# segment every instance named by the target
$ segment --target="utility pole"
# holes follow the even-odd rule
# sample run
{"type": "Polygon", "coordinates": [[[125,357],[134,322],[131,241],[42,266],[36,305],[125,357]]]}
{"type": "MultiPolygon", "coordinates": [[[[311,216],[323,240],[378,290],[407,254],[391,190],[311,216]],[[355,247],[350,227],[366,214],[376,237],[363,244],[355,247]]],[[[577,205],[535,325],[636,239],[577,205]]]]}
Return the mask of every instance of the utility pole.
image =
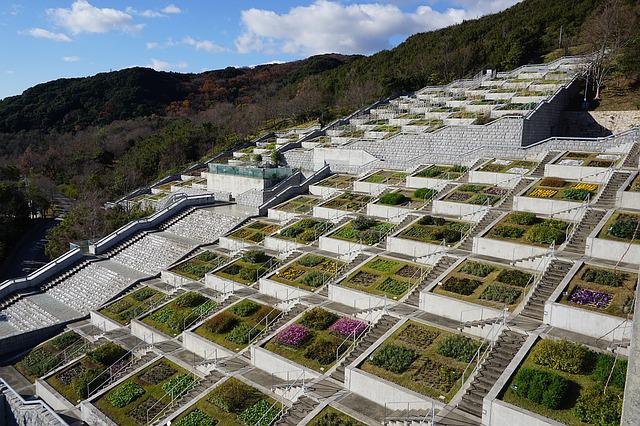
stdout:
{"type": "Polygon", "coordinates": [[[558,47],[559,49],[562,48],[562,42],[563,30],[563,26],[561,25],[559,33],[559,42],[558,47]]]}

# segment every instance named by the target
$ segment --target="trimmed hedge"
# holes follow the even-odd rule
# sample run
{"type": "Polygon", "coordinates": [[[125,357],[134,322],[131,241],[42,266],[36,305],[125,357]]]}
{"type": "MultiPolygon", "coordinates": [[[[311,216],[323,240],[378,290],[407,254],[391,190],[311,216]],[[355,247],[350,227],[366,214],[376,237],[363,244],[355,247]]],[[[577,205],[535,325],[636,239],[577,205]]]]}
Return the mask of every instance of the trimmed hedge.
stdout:
{"type": "Polygon", "coordinates": [[[597,387],[593,387],[588,389],[583,390],[577,400],[574,411],[577,418],[583,422],[593,424],[605,426],[619,426],[622,412],[622,395],[610,391],[605,394],[603,388],[597,387]]]}
{"type": "Polygon", "coordinates": [[[582,345],[564,340],[557,341],[549,339],[542,339],[536,346],[532,354],[532,359],[536,364],[548,367],[560,371],[573,374],[580,374],[585,372],[588,368],[591,358],[591,352],[582,345]]]}
{"type": "Polygon", "coordinates": [[[325,330],[335,322],[339,317],[337,314],[325,310],[321,308],[316,307],[304,314],[300,322],[304,325],[310,328],[320,330],[325,330]]]}
{"type": "Polygon", "coordinates": [[[531,274],[517,270],[511,269],[505,269],[500,272],[497,277],[497,280],[503,283],[520,287],[525,287],[531,278],[531,274]]]}
{"type": "Polygon", "coordinates": [[[438,348],[437,351],[440,355],[455,359],[462,362],[469,362],[472,358],[480,346],[480,344],[472,339],[461,335],[452,335],[444,339],[438,348]]]}
{"type": "Polygon", "coordinates": [[[441,286],[444,290],[456,293],[463,295],[471,295],[481,284],[481,282],[477,280],[472,280],[465,278],[451,277],[441,286]]]}
{"type": "Polygon", "coordinates": [[[515,376],[512,386],[513,391],[519,396],[541,405],[550,409],[558,409],[566,398],[570,386],[570,382],[558,374],[530,368],[521,368],[515,376]]]}
{"type": "Polygon", "coordinates": [[[387,193],[383,195],[379,198],[379,203],[385,205],[400,205],[410,200],[404,195],[400,192],[393,192],[391,193],[387,193]]]}
{"type": "Polygon", "coordinates": [[[622,390],[625,387],[627,367],[628,361],[621,359],[615,360],[615,357],[605,354],[598,354],[592,374],[594,380],[603,385],[609,380],[609,385],[614,386],[622,390]],[[608,378],[611,373],[611,379],[608,378]],[[614,360],[615,362],[615,368],[614,365],[614,360]]]}
{"type": "Polygon", "coordinates": [[[369,360],[373,364],[386,370],[399,374],[407,370],[412,363],[417,358],[417,354],[413,351],[402,346],[391,344],[386,344],[372,354],[369,360]]]}
{"type": "Polygon", "coordinates": [[[464,265],[460,270],[460,272],[480,277],[485,277],[496,269],[492,266],[487,264],[471,261],[467,261],[464,265]]]}
{"type": "Polygon", "coordinates": [[[246,317],[251,315],[257,311],[260,307],[259,304],[250,300],[244,300],[231,307],[231,311],[235,314],[241,317],[246,317]]]}

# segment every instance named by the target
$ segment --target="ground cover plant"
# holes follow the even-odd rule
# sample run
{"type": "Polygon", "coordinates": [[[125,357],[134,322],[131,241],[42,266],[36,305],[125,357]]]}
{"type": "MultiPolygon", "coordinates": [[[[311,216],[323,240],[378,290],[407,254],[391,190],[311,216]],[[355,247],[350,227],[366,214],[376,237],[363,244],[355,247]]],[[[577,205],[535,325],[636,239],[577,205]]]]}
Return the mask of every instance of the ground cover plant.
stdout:
{"type": "Polygon", "coordinates": [[[500,397],[507,402],[565,424],[577,425],[586,424],[613,425],[619,424],[622,407],[622,395],[626,378],[627,360],[621,357],[614,361],[614,357],[608,354],[594,352],[580,344],[560,340],[542,339],[537,341],[509,381],[500,397]],[[605,394],[604,385],[609,382],[605,394]]]}
{"type": "Polygon", "coordinates": [[[78,350],[84,343],[80,336],[74,332],[70,331],[64,333],[37,346],[30,351],[15,364],[16,369],[31,382],[34,382],[36,378],[43,376],[59,365],[64,359],[63,353],[66,349],[70,353],[78,350]]]}
{"type": "Polygon", "coordinates": [[[398,190],[384,194],[374,203],[383,205],[396,206],[405,208],[416,209],[423,207],[427,201],[431,199],[439,191],[428,188],[420,188],[415,190],[398,190]]]}
{"type": "Polygon", "coordinates": [[[417,172],[412,176],[421,177],[439,179],[451,180],[455,180],[462,176],[466,172],[467,168],[463,166],[457,165],[432,165],[417,172]]]}
{"type": "Polygon", "coordinates": [[[638,174],[627,188],[626,191],[636,192],[640,192],[640,174],[638,174]]]}
{"type": "Polygon", "coordinates": [[[259,220],[257,221],[253,221],[227,235],[230,238],[236,239],[255,244],[262,242],[266,236],[271,235],[279,230],[281,228],[276,224],[259,220]]]}
{"type": "Polygon", "coordinates": [[[335,174],[323,180],[316,184],[318,186],[322,186],[345,190],[352,188],[352,184],[358,177],[351,175],[347,175],[335,174]]]}
{"type": "Polygon", "coordinates": [[[598,238],[603,238],[612,240],[629,242],[630,241],[635,244],[640,243],[640,214],[623,211],[616,211],[607,222],[598,235],[598,238]]]}
{"type": "Polygon", "coordinates": [[[227,256],[207,250],[190,259],[181,263],[170,269],[170,271],[197,281],[203,279],[206,273],[211,271],[224,262],[229,259],[227,256]]]}
{"type": "Polygon", "coordinates": [[[380,242],[394,226],[391,224],[367,217],[361,216],[352,220],[329,235],[329,237],[368,245],[374,245],[380,242]]]}
{"type": "Polygon", "coordinates": [[[277,264],[278,260],[273,257],[268,255],[262,251],[256,250],[252,250],[247,252],[240,258],[222,268],[215,272],[215,275],[234,281],[241,284],[249,285],[254,283],[269,270],[277,264]]]}
{"type": "Polygon", "coordinates": [[[316,371],[327,371],[336,361],[336,355],[343,356],[349,347],[349,343],[342,344],[346,340],[353,339],[354,333],[357,337],[365,330],[366,324],[362,321],[348,317],[341,317],[337,314],[319,307],[316,307],[304,313],[300,319],[282,330],[265,344],[265,348],[270,351],[316,371]]]}
{"type": "Polygon", "coordinates": [[[404,184],[407,174],[403,172],[384,170],[380,170],[362,179],[363,182],[381,184],[390,185],[395,186],[404,184]]]}
{"type": "Polygon", "coordinates": [[[158,360],[113,388],[100,397],[95,403],[98,409],[119,425],[131,426],[146,424],[171,400],[171,395],[177,396],[188,391],[197,382],[193,374],[165,358],[158,360]],[[147,418],[147,410],[149,410],[149,418],[147,418]]]}
{"type": "Polygon", "coordinates": [[[588,199],[591,200],[598,193],[599,185],[594,183],[590,183],[566,180],[561,178],[547,177],[542,179],[527,191],[524,196],[528,197],[546,199],[554,199],[575,202],[583,202],[588,199]]]}
{"type": "Polygon", "coordinates": [[[403,230],[395,237],[428,243],[434,243],[439,244],[443,240],[450,246],[459,242],[471,226],[469,223],[465,222],[446,219],[434,216],[426,215],[403,230]]]}
{"type": "Polygon", "coordinates": [[[487,238],[497,239],[538,246],[548,246],[554,242],[557,246],[565,242],[569,222],[553,219],[541,218],[532,213],[520,212],[512,212],[495,225],[486,235],[487,238]]]}
{"type": "Polygon", "coordinates": [[[553,163],[556,164],[587,167],[609,167],[618,162],[621,157],[615,154],[601,153],[573,152],[569,151],[553,163]]]}
{"type": "Polygon", "coordinates": [[[268,278],[287,285],[295,286],[309,291],[313,291],[324,285],[330,278],[334,276],[341,267],[344,266],[344,262],[318,255],[309,253],[303,256],[290,265],[268,278]]]}
{"type": "Polygon", "coordinates": [[[118,345],[112,342],[108,342],[88,352],[81,358],[55,374],[46,379],[47,383],[74,405],[79,401],[85,399],[88,395],[89,391],[93,392],[100,388],[104,383],[109,376],[101,373],[111,366],[115,372],[127,361],[120,361],[119,365],[115,364],[128,352],[118,345]]]}
{"type": "Polygon", "coordinates": [[[233,351],[236,351],[244,348],[261,333],[276,319],[281,312],[273,307],[258,303],[249,299],[245,299],[217,313],[194,330],[195,333],[213,342],[233,351]]]}
{"type": "Polygon", "coordinates": [[[300,195],[279,205],[274,209],[276,210],[299,214],[308,214],[312,212],[314,206],[320,203],[322,200],[321,198],[308,195],[300,195]]]}
{"type": "Polygon", "coordinates": [[[478,170],[482,171],[500,173],[525,174],[533,170],[539,163],[533,161],[500,159],[495,159],[484,165],[478,170]]]}
{"type": "Polygon", "coordinates": [[[457,335],[444,330],[414,321],[407,321],[378,347],[358,368],[376,376],[417,392],[435,398],[442,398],[448,402],[460,387],[460,379],[468,361],[480,345],[479,340],[461,335],[457,335]]]}
{"type": "Polygon", "coordinates": [[[273,237],[297,242],[303,244],[309,244],[317,240],[319,236],[331,229],[333,225],[331,222],[319,219],[311,218],[306,218],[300,220],[285,228],[273,237]]]}
{"type": "Polygon", "coordinates": [[[560,298],[560,303],[581,308],[626,318],[632,311],[637,279],[637,273],[608,269],[587,264],[583,264],[573,277],[560,298]]]}
{"type": "Polygon", "coordinates": [[[365,424],[342,412],[328,405],[319,412],[308,424],[310,426],[365,426],[365,424]]]}
{"type": "Polygon", "coordinates": [[[134,318],[144,314],[150,310],[165,297],[164,293],[149,287],[145,287],[128,294],[121,298],[100,309],[99,312],[109,318],[123,325],[127,324],[134,318]]]}
{"type": "Polygon", "coordinates": [[[206,297],[199,293],[193,291],[182,294],[172,301],[142,319],[144,323],[170,336],[176,336],[197,319],[202,314],[209,312],[215,308],[216,302],[206,297]]]}
{"type": "Polygon", "coordinates": [[[353,212],[357,212],[363,209],[374,198],[365,194],[350,192],[345,192],[320,205],[322,207],[353,212]]]}
{"type": "Polygon", "coordinates": [[[380,256],[377,256],[360,267],[339,283],[341,285],[376,295],[381,296],[385,295],[392,299],[400,299],[405,295],[417,284],[419,280],[429,269],[423,265],[412,263],[380,256]]]}
{"type": "Polygon", "coordinates": [[[501,265],[470,260],[465,260],[444,278],[441,284],[434,287],[433,292],[466,301],[491,307],[497,309],[501,309],[506,306],[510,310],[514,309],[521,301],[529,285],[533,284],[533,277],[531,273],[505,267],[501,265]]]}
{"type": "Polygon", "coordinates": [[[481,205],[488,203],[490,205],[495,205],[507,194],[508,189],[495,186],[474,184],[463,184],[456,188],[446,196],[443,200],[457,203],[481,205]]]}

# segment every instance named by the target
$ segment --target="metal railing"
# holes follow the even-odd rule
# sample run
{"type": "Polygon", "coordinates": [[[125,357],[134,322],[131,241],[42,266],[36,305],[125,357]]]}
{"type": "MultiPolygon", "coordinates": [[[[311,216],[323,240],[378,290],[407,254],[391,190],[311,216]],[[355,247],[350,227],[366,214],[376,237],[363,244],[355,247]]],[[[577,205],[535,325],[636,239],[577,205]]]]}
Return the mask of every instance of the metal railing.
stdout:
{"type": "Polygon", "coordinates": [[[170,389],[165,391],[165,395],[163,396],[147,409],[146,413],[147,425],[153,424],[165,414],[167,410],[174,406],[184,395],[196,386],[201,381],[200,378],[193,373],[189,371],[189,373],[180,378],[170,389]],[[155,407],[167,398],[169,398],[169,402],[156,413],[155,415],[151,416],[155,407]]]}
{"type": "Polygon", "coordinates": [[[87,383],[87,397],[89,397],[105,386],[107,386],[117,380],[123,372],[135,363],[137,359],[136,352],[141,349],[151,346],[147,342],[142,342],[134,347],[117,360],[111,364],[96,376],[94,379],[87,383]]]}
{"type": "Polygon", "coordinates": [[[397,402],[385,402],[384,407],[384,420],[383,424],[389,424],[392,422],[399,422],[403,424],[412,424],[417,422],[421,425],[435,425],[435,404],[432,400],[431,402],[422,401],[408,402],[401,401],[397,402]],[[423,408],[428,405],[432,406],[429,408],[423,408]],[[424,415],[420,412],[424,410],[425,411],[424,415]]]}
{"type": "Polygon", "coordinates": [[[463,371],[461,378],[461,386],[463,386],[465,382],[465,377],[470,377],[477,371],[488,354],[493,348],[495,344],[495,339],[505,326],[506,324],[506,311],[504,311],[501,319],[493,323],[489,331],[485,336],[482,343],[472,357],[463,371]],[[467,372],[473,365],[473,368],[467,376],[467,372]]]}

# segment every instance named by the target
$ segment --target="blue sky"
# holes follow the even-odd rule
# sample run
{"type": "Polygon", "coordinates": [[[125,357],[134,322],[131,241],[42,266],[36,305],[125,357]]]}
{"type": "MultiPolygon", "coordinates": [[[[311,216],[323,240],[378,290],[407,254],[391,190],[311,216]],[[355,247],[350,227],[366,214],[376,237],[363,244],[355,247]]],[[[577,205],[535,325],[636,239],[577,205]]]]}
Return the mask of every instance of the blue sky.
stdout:
{"type": "Polygon", "coordinates": [[[393,1],[341,0],[277,0],[263,1],[241,0],[129,0],[3,0],[0,4],[0,35],[4,47],[0,61],[0,98],[17,94],[38,83],[64,77],[88,76],[100,72],[136,66],[147,66],[160,70],[196,73],[228,66],[250,66],[263,63],[294,60],[315,54],[328,52],[369,54],[396,45],[411,34],[430,30],[505,9],[520,0],[399,0],[393,1]]]}

